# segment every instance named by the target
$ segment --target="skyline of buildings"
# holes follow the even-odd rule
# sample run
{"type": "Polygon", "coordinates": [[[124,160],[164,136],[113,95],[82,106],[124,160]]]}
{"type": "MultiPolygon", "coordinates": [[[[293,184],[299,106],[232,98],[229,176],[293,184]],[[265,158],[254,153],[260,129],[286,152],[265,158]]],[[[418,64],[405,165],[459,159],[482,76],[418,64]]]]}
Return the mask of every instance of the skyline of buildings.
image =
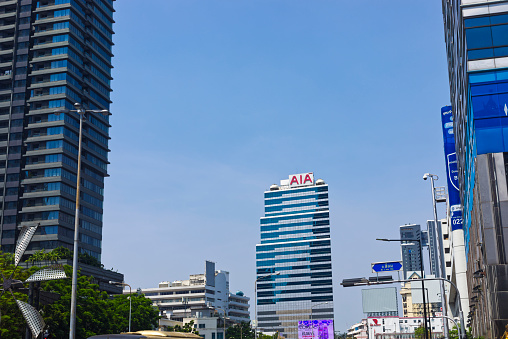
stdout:
{"type": "Polygon", "coordinates": [[[281,180],[279,185],[273,184],[264,194],[265,213],[260,222],[261,243],[256,246],[256,255],[257,327],[262,331],[278,332],[286,338],[294,339],[298,338],[298,321],[312,319],[334,319],[330,222],[328,192],[328,185],[321,179],[315,180],[313,172],[290,175],[288,179],[281,180]]]}
{"type": "MultiPolygon", "coordinates": [[[[24,0],[22,1],[0,1],[0,178],[3,184],[0,226],[0,240],[3,251],[13,252],[19,226],[41,223],[26,252],[27,256],[41,249],[50,250],[60,246],[73,250],[79,120],[78,113],[67,113],[55,114],[55,110],[74,109],[74,103],[80,103],[85,109],[110,110],[110,93],[113,24],[113,0],[24,0]]],[[[104,178],[108,176],[107,170],[108,162],[109,116],[87,115],[83,126],[79,250],[101,261],[104,178]]]]}
{"type": "MultiPolygon", "coordinates": [[[[77,167],[77,113],[54,114],[55,109],[73,109],[76,101],[87,108],[101,110],[110,108],[113,7],[113,0],[25,0],[0,2],[0,163],[0,177],[3,181],[2,212],[0,219],[0,243],[3,251],[13,251],[19,226],[41,224],[27,251],[28,255],[40,249],[50,250],[60,246],[72,249],[77,167]]],[[[508,144],[505,129],[508,98],[506,61],[508,41],[505,41],[508,7],[503,0],[495,5],[464,0],[448,3],[443,2],[453,104],[456,109],[454,125],[459,137],[457,179],[460,183],[465,209],[465,244],[460,242],[462,226],[455,226],[453,211],[455,204],[451,204],[450,231],[438,230],[438,236],[452,235],[458,244],[468,256],[469,293],[482,293],[485,300],[495,301],[493,306],[476,298],[470,315],[478,333],[498,333],[500,324],[508,320],[496,307],[501,303],[504,290],[498,282],[508,271],[504,237],[508,227],[502,218],[508,206],[506,169],[508,144]],[[478,325],[488,318],[494,320],[486,326],[478,325]],[[467,57],[467,69],[459,61],[467,57]],[[482,279],[487,273],[491,280],[482,279]]],[[[281,330],[291,336],[293,322],[307,316],[333,317],[333,289],[331,271],[331,252],[327,187],[323,180],[314,181],[313,172],[291,176],[265,193],[265,215],[261,219],[261,243],[256,246],[256,262],[259,327],[281,330]],[[264,275],[278,273],[265,279],[264,275]]],[[[89,115],[84,127],[80,215],[80,251],[101,261],[104,179],[107,175],[109,127],[109,117],[89,115]]],[[[411,244],[403,244],[404,277],[407,270],[419,270],[421,250],[415,251],[411,244]]],[[[461,256],[446,253],[441,256],[446,263],[446,276],[465,275],[465,269],[459,272],[454,262],[462,269],[461,256]]],[[[243,296],[229,294],[215,302],[217,309],[227,310],[226,304],[240,302],[243,296]]],[[[229,311],[244,319],[243,306],[229,311]]],[[[227,280],[227,272],[218,271],[216,281],[227,280]]],[[[194,297],[186,299],[185,304],[196,301],[194,297]]],[[[401,229],[401,238],[408,237],[401,229]]]]}

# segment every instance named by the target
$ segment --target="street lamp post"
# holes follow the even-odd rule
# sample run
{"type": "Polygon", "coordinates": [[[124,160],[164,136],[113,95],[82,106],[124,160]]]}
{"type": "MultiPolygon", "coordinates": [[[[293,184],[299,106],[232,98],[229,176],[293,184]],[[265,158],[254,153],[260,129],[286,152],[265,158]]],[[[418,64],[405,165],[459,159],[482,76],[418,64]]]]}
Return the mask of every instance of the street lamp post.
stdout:
{"type": "Polygon", "coordinates": [[[276,275],[280,275],[280,272],[275,272],[277,273],[272,273],[258,277],[255,281],[255,293],[254,297],[255,301],[255,320],[256,324],[255,333],[255,339],[257,339],[258,322],[257,317],[257,282],[262,279],[272,276],[276,275]]]}
{"type": "MultiPolygon", "coordinates": [[[[411,291],[412,289],[419,290],[424,290],[426,294],[427,298],[427,301],[430,306],[429,307],[429,312],[431,313],[428,317],[429,319],[429,323],[431,318],[436,318],[432,316],[432,305],[431,300],[430,302],[429,292],[428,288],[412,288],[411,286],[411,291]]],[[[432,331],[430,326],[429,330],[429,334],[432,339],[432,331]]]]}
{"type": "Polygon", "coordinates": [[[223,339],[226,339],[226,311],[222,309],[214,309],[217,311],[222,311],[224,315],[223,326],[223,339]]]}
{"type": "MultiPolygon", "coordinates": [[[[421,240],[419,239],[379,239],[375,239],[379,241],[392,242],[417,241],[419,245],[420,255],[420,263],[421,267],[420,268],[421,278],[424,279],[423,258],[423,253],[422,249],[421,240]]],[[[427,310],[425,294],[425,289],[424,282],[422,279],[422,296],[423,300],[424,318],[425,339],[429,339],[428,335],[427,310]]]]}
{"type": "Polygon", "coordinates": [[[77,167],[77,176],[76,199],[75,220],[74,231],[73,264],[72,281],[71,300],[70,323],[69,339],[75,339],[76,325],[76,315],[77,293],[77,281],[78,259],[79,226],[79,213],[80,191],[80,178],[81,164],[82,142],[82,131],[84,115],[87,113],[99,113],[105,115],[110,115],[109,110],[87,110],[82,107],[80,103],[74,103],[75,110],[63,109],[56,110],[52,113],[57,114],[74,112],[79,115],[80,124],[79,129],[78,154],[77,167]]]}
{"type": "Polygon", "coordinates": [[[115,285],[124,286],[128,286],[129,288],[129,327],[128,331],[131,332],[131,319],[132,301],[132,290],[130,285],[126,283],[119,282],[109,281],[110,284],[115,285]]]}
{"type": "MultiPolygon", "coordinates": [[[[438,274],[438,277],[444,277],[445,273],[444,272],[442,252],[442,243],[441,239],[442,235],[437,233],[438,227],[436,199],[436,195],[434,181],[440,179],[436,174],[425,173],[423,177],[424,181],[429,177],[431,182],[432,196],[433,207],[434,221],[434,234],[437,257],[436,260],[437,269],[436,270],[436,274],[438,274]]],[[[441,299],[443,316],[447,318],[447,304],[445,290],[443,281],[441,281],[440,284],[441,299]]],[[[443,321],[444,323],[443,330],[445,338],[449,338],[448,321],[443,321]]]]}
{"type": "Polygon", "coordinates": [[[313,309],[318,306],[326,304],[329,304],[329,302],[322,302],[324,303],[319,303],[311,306],[311,320],[313,320],[313,309]]]}

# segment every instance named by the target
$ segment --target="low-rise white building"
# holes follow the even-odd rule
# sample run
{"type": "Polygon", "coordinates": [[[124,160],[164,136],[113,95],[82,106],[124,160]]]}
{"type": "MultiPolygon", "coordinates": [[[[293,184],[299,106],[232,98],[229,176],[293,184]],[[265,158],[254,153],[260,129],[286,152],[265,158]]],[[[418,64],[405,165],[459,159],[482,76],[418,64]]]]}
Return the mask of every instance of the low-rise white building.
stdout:
{"type": "MultiPolygon", "coordinates": [[[[188,280],[178,280],[171,282],[168,281],[159,283],[158,287],[141,289],[141,292],[148,298],[152,300],[154,306],[157,306],[161,315],[168,319],[179,321],[183,322],[185,318],[201,319],[208,318],[226,318],[233,322],[238,323],[243,321],[250,322],[249,303],[250,298],[245,296],[241,291],[234,293],[230,293],[229,288],[229,272],[221,270],[215,270],[215,263],[206,260],[205,265],[205,273],[190,275],[188,280]]],[[[222,339],[220,338],[206,338],[209,339],[222,339]]],[[[123,292],[128,294],[128,290],[123,292]]]]}
{"type": "Polygon", "coordinates": [[[183,321],[184,324],[187,324],[193,321],[193,327],[200,333],[198,334],[204,338],[202,339],[221,339],[225,338],[224,333],[224,327],[219,325],[223,325],[222,320],[217,317],[193,317],[191,318],[184,318],[183,321]]]}
{"type": "Polygon", "coordinates": [[[367,319],[362,319],[362,321],[358,323],[353,325],[348,329],[347,333],[347,337],[350,337],[356,339],[367,339],[368,337],[367,319]]]}
{"type": "MultiPolygon", "coordinates": [[[[373,339],[384,337],[381,335],[412,334],[418,327],[423,326],[423,317],[371,317],[367,318],[368,334],[368,338],[373,339]]],[[[430,329],[432,333],[432,337],[436,337],[436,333],[442,335],[443,329],[443,318],[430,318],[430,329]]]]}
{"type": "MultiPolygon", "coordinates": [[[[399,321],[400,333],[414,333],[416,329],[423,325],[423,318],[409,317],[405,318],[400,318],[399,321]]],[[[430,318],[430,329],[431,333],[443,333],[443,318],[430,318]]]]}

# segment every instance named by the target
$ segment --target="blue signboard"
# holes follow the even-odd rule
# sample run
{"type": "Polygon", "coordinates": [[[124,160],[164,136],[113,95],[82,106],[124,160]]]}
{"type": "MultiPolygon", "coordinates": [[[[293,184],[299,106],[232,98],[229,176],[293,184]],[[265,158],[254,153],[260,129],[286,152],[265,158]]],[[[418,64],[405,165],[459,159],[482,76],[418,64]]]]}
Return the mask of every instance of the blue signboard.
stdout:
{"type": "Polygon", "coordinates": [[[457,157],[455,149],[455,142],[453,128],[453,121],[452,106],[446,106],[441,109],[441,113],[443,132],[443,136],[445,156],[447,176],[447,184],[451,224],[452,231],[462,229],[463,220],[462,217],[462,207],[460,199],[460,195],[458,178],[457,157]]]}
{"type": "Polygon", "coordinates": [[[371,265],[373,272],[377,272],[394,271],[398,271],[402,269],[402,264],[399,260],[394,262],[375,263],[371,264],[371,265]]]}

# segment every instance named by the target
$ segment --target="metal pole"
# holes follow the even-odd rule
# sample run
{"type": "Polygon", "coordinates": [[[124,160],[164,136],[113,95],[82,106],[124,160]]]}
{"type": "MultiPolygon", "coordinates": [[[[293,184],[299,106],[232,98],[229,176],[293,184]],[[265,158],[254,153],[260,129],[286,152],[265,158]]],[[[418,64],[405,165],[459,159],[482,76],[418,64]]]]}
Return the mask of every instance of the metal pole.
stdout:
{"type": "Polygon", "coordinates": [[[313,308],[321,305],[327,304],[330,302],[322,302],[324,303],[319,303],[315,305],[312,305],[311,308],[311,320],[313,320],[313,308]]]}
{"type": "MultiPolygon", "coordinates": [[[[459,328],[459,325],[458,324],[453,318],[446,316],[446,318],[454,323],[457,328],[459,328]]],[[[429,318],[439,319],[443,319],[444,316],[440,317],[431,317],[429,318]]]]}
{"type": "MultiPolygon", "coordinates": [[[[28,300],[28,304],[34,306],[34,282],[30,282],[29,285],[28,300]]],[[[32,334],[30,329],[29,326],[26,326],[25,331],[25,339],[32,339],[32,334]]]]}
{"type": "MultiPolygon", "coordinates": [[[[223,333],[224,331],[223,339],[227,338],[226,337],[226,314],[225,310],[217,308],[215,311],[218,312],[218,311],[222,311],[224,315],[223,326],[223,333]]],[[[220,318],[220,313],[219,315],[219,320],[220,318]]]]}
{"type": "Polygon", "coordinates": [[[130,300],[129,305],[129,332],[131,332],[131,318],[132,302],[132,290],[130,285],[129,284],[125,284],[129,286],[130,293],[129,298],[129,302],[130,300]]]}
{"type": "Polygon", "coordinates": [[[423,300],[424,316],[424,320],[425,338],[428,339],[428,333],[427,314],[427,310],[425,294],[425,288],[423,279],[424,279],[423,261],[423,257],[422,259],[423,254],[421,240],[417,239],[413,239],[417,241],[418,241],[419,245],[420,253],[421,276],[422,282],[422,296],[423,300]]]}
{"type": "Polygon", "coordinates": [[[80,120],[78,150],[77,176],[76,199],[75,222],[74,236],[73,259],[72,286],[71,297],[70,327],[69,336],[70,339],[75,339],[76,323],[76,315],[77,293],[77,281],[78,259],[79,226],[79,213],[80,191],[80,176],[81,164],[82,142],[82,135],[83,117],[85,112],[81,109],[79,104],[76,105],[78,116],[79,114],[80,120]]]}
{"type": "MultiPolygon", "coordinates": [[[[418,290],[420,289],[425,291],[426,292],[427,300],[429,303],[430,304],[431,304],[430,301],[428,288],[411,288],[411,290],[416,289],[414,290],[418,290]]],[[[432,330],[430,326],[429,331],[429,335],[432,339],[432,330]]],[[[429,315],[428,319],[435,318],[437,317],[434,317],[430,315],[429,315]]]]}
{"type": "MultiPolygon", "coordinates": [[[[434,175],[430,175],[432,192],[433,209],[434,217],[434,232],[435,236],[437,257],[436,260],[436,264],[438,268],[435,272],[439,274],[439,277],[443,277],[444,273],[444,268],[442,264],[442,250],[441,243],[442,231],[438,235],[438,230],[437,209],[435,195],[434,175]]],[[[444,317],[447,317],[447,306],[445,290],[444,285],[444,281],[441,281],[440,284],[441,300],[442,306],[442,313],[444,317]]],[[[443,318],[443,330],[445,338],[449,338],[448,322],[443,318]]]]}
{"type": "MultiPolygon", "coordinates": [[[[120,282],[109,281],[109,284],[120,286],[122,286],[122,293],[123,295],[123,290],[125,286],[128,286],[129,288],[129,327],[128,331],[131,332],[131,323],[132,297],[132,290],[130,285],[126,283],[120,282]]],[[[160,321],[159,322],[160,324],[160,321]]]]}

